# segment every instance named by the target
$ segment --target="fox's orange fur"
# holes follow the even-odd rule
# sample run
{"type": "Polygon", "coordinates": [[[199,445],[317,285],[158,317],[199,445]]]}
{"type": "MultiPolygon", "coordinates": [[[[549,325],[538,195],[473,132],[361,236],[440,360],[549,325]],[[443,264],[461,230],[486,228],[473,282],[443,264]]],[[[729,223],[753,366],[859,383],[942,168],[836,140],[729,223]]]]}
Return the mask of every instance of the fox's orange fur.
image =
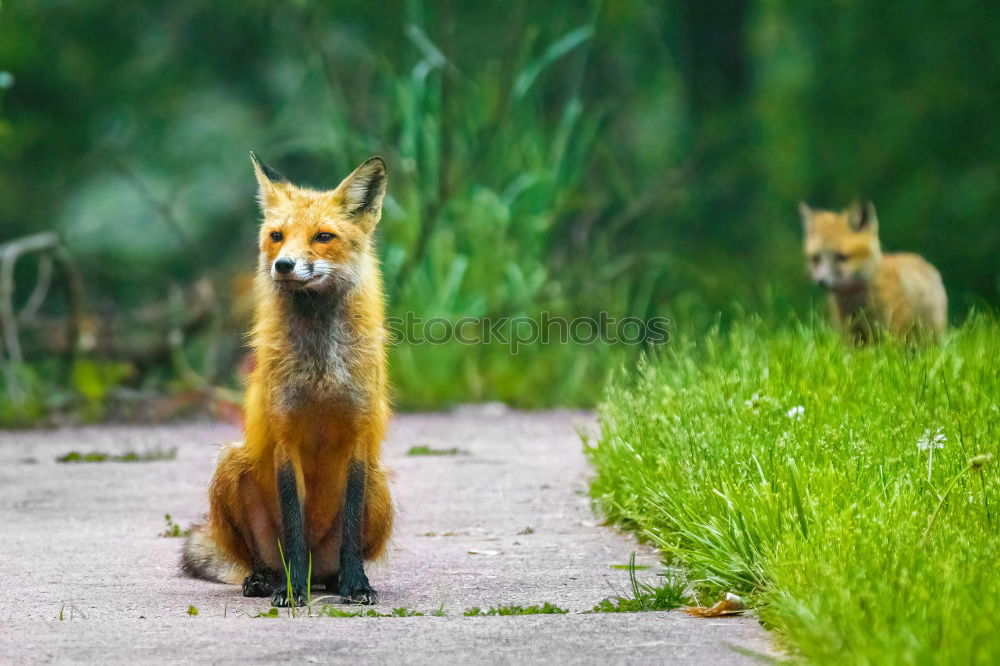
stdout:
{"type": "Polygon", "coordinates": [[[882,328],[898,339],[909,341],[940,339],[947,326],[947,297],[939,272],[921,256],[910,253],[882,253],[876,211],[870,202],[853,205],[840,213],[813,209],[803,203],[799,205],[805,232],[805,252],[809,271],[814,281],[828,290],[831,316],[838,327],[859,342],[870,341],[882,328]]]}
{"type": "Polygon", "coordinates": [[[289,558],[285,517],[297,518],[282,503],[279,470],[291,469],[313,575],[316,582],[335,581],[339,571],[349,472],[353,464],[363,471],[363,518],[360,536],[364,560],[383,555],[391,532],[393,512],[387,476],[380,459],[381,445],[390,416],[383,323],[383,292],[371,234],[380,217],[386,179],[384,163],[376,157],[363,164],[331,192],[296,187],[254,158],[263,218],[259,236],[259,262],[255,288],[256,303],[252,342],[256,362],[246,391],[244,440],[223,447],[209,491],[210,511],[206,524],[197,527],[186,547],[184,567],[191,575],[233,583],[243,580],[245,594],[251,574],[258,571],[282,572],[282,553],[289,558]],[[295,263],[286,275],[280,272],[289,260],[295,263]]]}

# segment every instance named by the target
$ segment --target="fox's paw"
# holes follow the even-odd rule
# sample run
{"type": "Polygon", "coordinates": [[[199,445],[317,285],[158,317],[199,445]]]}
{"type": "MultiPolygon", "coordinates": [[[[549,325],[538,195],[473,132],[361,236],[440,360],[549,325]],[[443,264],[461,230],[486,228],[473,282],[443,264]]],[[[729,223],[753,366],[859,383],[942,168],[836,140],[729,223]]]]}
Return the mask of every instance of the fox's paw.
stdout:
{"type": "Polygon", "coordinates": [[[269,572],[263,571],[254,571],[244,579],[242,586],[244,597],[264,597],[271,596],[276,586],[277,578],[269,572]]]}
{"type": "Polygon", "coordinates": [[[345,603],[365,605],[373,605],[378,603],[378,594],[372,589],[366,576],[362,573],[359,577],[343,577],[340,583],[339,590],[339,594],[345,603]]]}
{"type": "Polygon", "coordinates": [[[373,605],[378,603],[378,596],[377,592],[370,588],[350,591],[341,590],[340,595],[345,603],[363,605],[373,605]]]}
{"type": "Polygon", "coordinates": [[[289,598],[287,587],[281,587],[276,590],[272,596],[271,601],[272,606],[277,607],[300,607],[306,605],[306,597],[304,592],[293,589],[291,598],[289,598]]]}

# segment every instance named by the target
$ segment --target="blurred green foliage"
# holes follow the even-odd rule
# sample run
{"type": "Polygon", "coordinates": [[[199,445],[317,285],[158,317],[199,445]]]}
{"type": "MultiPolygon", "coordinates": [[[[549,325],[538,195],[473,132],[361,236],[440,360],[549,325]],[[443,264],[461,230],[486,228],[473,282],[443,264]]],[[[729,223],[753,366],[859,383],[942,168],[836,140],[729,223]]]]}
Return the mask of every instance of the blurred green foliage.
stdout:
{"type": "MultiPolygon", "coordinates": [[[[1000,31],[996,5],[986,0],[899,3],[755,1],[712,2],[586,3],[335,2],[112,3],[107,0],[66,0],[46,3],[4,3],[0,13],[0,241],[44,229],[59,229],[83,272],[91,308],[102,313],[163,299],[170,285],[210,275],[225,297],[233,275],[253,269],[256,213],[247,151],[251,148],[298,182],[329,187],[370,154],[383,154],[390,167],[390,192],[379,234],[391,311],[433,316],[586,315],[704,317],[737,301],[749,310],[805,310],[813,300],[802,267],[796,200],[838,208],[860,194],[876,201],[886,248],[921,251],[941,268],[958,308],[1000,297],[995,213],[1000,203],[1000,134],[991,92],[1000,89],[1000,31]]],[[[534,346],[513,358],[505,346],[403,345],[394,350],[393,374],[402,406],[423,407],[468,400],[499,399],[527,406],[592,403],[609,368],[631,352],[610,347],[534,346]]],[[[235,361],[239,339],[231,335],[193,349],[230,344],[222,358],[235,361]]]]}

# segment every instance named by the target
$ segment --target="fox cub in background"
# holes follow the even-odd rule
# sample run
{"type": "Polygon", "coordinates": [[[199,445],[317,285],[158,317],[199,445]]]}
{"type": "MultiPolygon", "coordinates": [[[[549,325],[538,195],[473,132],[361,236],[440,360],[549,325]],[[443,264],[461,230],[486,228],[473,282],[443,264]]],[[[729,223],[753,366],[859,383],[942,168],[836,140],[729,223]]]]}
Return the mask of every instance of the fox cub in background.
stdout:
{"type": "Polygon", "coordinates": [[[183,550],[182,569],[193,577],[242,585],[244,596],[271,597],[275,606],[304,605],[310,568],[313,580],[351,602],[372,604],[377,602],[362,563],[384,553],[392,528],[393,512],[386,471],[380,464],[381,445],[390,415],[384,342],[382,284],[371,235],[380,218],[387,177],[384,161],[376,156],[363,163],[332,191],[317,191],[294,186],[251,153],[263,216],[259,237],[259,263],[255,286],[255,320],[251,344],[256,360],[246,391],[244,441],[223,447],[209,489],[209,517],[194,529],[183,550]],[[285,566],[292,585],[289,597],[285,566]]]}
{"type": "Polygon", "coordinates": [[[947,297],[939,272],[921,256],[909,253],[883,253],[880,245],[876,212],[871,202],[853,205],[840,213],[811,209],[805,202],[799,205],[805,232],[805,254],[812,279],[828,291],[831,316],[838,327],[858,342],[871,342],[882,328],[901,340],[913,342],[929,339],[938,340],[946,330],[947,297]]]}

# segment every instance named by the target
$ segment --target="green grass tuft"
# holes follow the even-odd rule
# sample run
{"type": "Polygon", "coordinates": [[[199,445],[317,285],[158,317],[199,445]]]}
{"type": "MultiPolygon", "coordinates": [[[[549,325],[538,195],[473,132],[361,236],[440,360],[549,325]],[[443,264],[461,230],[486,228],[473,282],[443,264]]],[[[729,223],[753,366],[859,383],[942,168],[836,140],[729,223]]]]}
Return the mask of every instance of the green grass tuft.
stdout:
{"type": "Polygon", "coordinates": [[[672,571],[660,575],[664,577],[664,583],[658,587],[642,582],[637,579],[636,571],[647,568],[635,565],[635,552],[631,556],[629,564],[625,566],[629,573],[631,596],[619,596],[613,599],[605,599],[598,603],[591,611],[596,613],[637,612],[667,610],[673,610],[683,605],[685,598],[685,585],[683,580],[672,571]]]}
{"type": "Polygon", "coordinates": [[[161,534],[162,537],[171,538],[183,538],[189,536],[191,533],[191,528],[181,530],[179,523],[174,523],[170,514],[164,514],[164,517],[166,525],[165,529],[161,534]]]}
{"type": "Polygon", "coordinates": [[[391,617],[416,617],[426,615],[422,612],[408,609],[404,607],[396,608],[389,613],[382,613],[373,609],[343,610],[333,605],[325,604],[319,608],[318,615],[320,616],[340,618],[355,617],[378,617],[382,618],[391,617]]]}
{"type": "Polygon", "coordinates": [[[176,459],[177,453],[177,447],[167,449],[157,448],[142,452],[128,452],[121,454],[111,454],[99,451],[83,453],[72,451],[56,458],[56,462],[63,463],[75,463],[82,462],[86,463],[103,462],[150,462],[172,460],[176,459]]]}
{"type": "Polygon", "coordinates": [[[598,471],[591,491],[608,516],[659,545],[667,561],[682,563],[702,588],[748,595],[766,624],[777,632],[792,652],[814,663],[995,663],[1000,660],[1000,633],[995,630],[1000,608],[1000,514],[1000,370],[1000,323],[980,314],[949,335],[943,346],[916,350],[888,343],[870,348],[849,348],[828,328],[793,325],[776,328],[750,322],[697,339],[678,337],[665,351],[641,361],[633,374],[618,376],[608,388],[600,412],[601,434],[587,449],[598,471]]]}
{"type": "Polygon", "coordinates": [[[422,612],[417,611],[408,609],[404,607],[394,608],[392,611],[391,616],[396,617],[408,617],[422,616],[426,615],[422,612]]]}
{"type": "Polygon", "coordinates": [[[444,448],[434,448],[427,445],[418,445],[410,448],[407,452],[406,456],[454,456],[463,454],[465,452],[457,447],[442,449],[444,448]]]}
{"type": "Polygon", "coordinates": [[[569,613],[569,609],[564,609],[547,602],[540,605],[533,605],[525,607],[516,605],[492,607],[485,611],[478,607],[473,607],[466,610],[462,615],[469,616],[503,616],[526,615],[551,614],[563,615],[569,613]]]}

